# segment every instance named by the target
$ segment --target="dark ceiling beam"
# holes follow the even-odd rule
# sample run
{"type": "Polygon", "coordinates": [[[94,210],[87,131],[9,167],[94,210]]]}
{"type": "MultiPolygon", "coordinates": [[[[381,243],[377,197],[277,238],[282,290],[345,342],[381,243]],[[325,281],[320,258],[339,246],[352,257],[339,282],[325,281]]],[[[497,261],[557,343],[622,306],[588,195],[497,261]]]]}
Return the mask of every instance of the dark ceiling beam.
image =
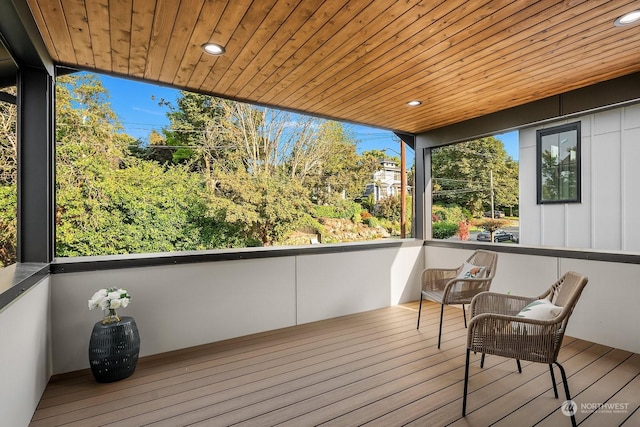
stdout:
{"type": "Polygon", "coordinates": [[[54,76],[54,64],[47,50],[34,21],[29,8],[25,0],[18,0],[6,1],[4,0],[0,2],[0,35],[2,35],[3,43],[10,54],[17,63],[18,67],[29,67],[41,69],[45,69],[49,75],[54,76]]]}

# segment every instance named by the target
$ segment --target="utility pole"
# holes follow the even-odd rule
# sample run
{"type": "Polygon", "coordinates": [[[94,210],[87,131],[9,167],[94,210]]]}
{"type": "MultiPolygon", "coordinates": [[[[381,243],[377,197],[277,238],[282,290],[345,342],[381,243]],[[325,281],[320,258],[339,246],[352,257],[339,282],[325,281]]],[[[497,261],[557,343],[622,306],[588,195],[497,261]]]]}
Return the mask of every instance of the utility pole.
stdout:
{"type": "Polygon", "coordinates": [[[400,237],[405,239],[406,235],[406,189],[407,185],[406,166],[406,162],[405,143],[401,139],[400,143],[401,165],[401,192],[400,196],[401,200],[400,207],[401,210],[400,215],[400,237]]]}
{"type": "Polygon", "coordinates": [[[491,206],[491,218],[494,219],[494,192],[493,175],[493,171],[491,168],[490,173],[490,186],[491,206]]]}

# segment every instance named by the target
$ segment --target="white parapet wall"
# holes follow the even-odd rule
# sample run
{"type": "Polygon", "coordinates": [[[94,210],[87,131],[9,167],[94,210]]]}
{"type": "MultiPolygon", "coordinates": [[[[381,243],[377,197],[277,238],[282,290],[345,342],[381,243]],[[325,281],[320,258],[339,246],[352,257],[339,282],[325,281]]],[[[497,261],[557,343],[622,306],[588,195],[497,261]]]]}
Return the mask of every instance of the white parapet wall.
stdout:
{"type": "Polygon", "coordinates": [[[25,426],[29,424],[51,375],[50,339],[49,334],[49,303],[50,281],[48,276],[33,286],[0,312],[0,426],[25,426]]]}
{"type": "Polygon", "coordinates": [[[332,253],[260,258],[58,274],[51,275],[51,293],[53,370],[55,374],[88,368],[88,344],[93,324],[101,319],[101,313],[88,310],[87,301],[97,289],[107,287],[125,287],[132,296],[131,305],[117,314],[135,317],[141,336],[141,356],[150,355],[246,335],[388,306],[417,299],[419,294],[417,278],[422,269],[422,241],[398,247],[347,251],[332,253]]]}

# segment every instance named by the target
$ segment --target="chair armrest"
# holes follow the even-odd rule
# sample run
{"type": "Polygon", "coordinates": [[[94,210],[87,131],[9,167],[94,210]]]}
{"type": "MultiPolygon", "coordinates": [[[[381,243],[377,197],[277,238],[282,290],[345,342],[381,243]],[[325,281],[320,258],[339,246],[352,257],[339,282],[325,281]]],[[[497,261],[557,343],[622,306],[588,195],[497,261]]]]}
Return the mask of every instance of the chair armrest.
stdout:
{"type": "Polygon", "coordinates": [[[470,310],[472,318],[478,315],[485,313],[503,314],[504,315],[513,316],[518,313],[527,305],[536,299],[536,298],[490,292],[481,292],[472,299],[470,310]]]}
{"type": "Polygon", "coordinates": [[[479,293],[488,291],[492,281],[493,277],[479,278],[459,278],[455,277],[446,284],[444,289],[443,298],[444,303],[451,304],[470,303],[474,296],[479,293]]]}
{"type": "Polygon", "coordinates": [[[457,276],[458,272],[458,268],[429,268],[422,271],[421,288],[424,291],[428,291],[443,290],[449,281],[457,276]]]}

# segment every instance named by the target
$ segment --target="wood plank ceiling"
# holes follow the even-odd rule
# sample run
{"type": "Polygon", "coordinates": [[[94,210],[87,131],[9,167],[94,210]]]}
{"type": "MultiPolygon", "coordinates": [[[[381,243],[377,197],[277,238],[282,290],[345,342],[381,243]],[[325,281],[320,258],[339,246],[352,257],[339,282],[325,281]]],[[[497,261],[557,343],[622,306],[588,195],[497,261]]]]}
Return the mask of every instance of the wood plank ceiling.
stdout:
{"type": "Polygon", "coordinates": [[[51,56],[57,64],[126,76],[248,102],[288,109],[410,133],[419,133],[620,76],[640,71],[640,23],[619,28],[612,24],[620,15],[640,8],[637,0],[582,1],[444,0],[416,1],[362,0],[92,0],[26,0],[51,56]],[[207,41],[224,45],[226,54],[216,57],[204,54],[200,46],[207,41]],[[415,99],[423,102],[419,107],[409,107],[405,103],[415,99]]]}

